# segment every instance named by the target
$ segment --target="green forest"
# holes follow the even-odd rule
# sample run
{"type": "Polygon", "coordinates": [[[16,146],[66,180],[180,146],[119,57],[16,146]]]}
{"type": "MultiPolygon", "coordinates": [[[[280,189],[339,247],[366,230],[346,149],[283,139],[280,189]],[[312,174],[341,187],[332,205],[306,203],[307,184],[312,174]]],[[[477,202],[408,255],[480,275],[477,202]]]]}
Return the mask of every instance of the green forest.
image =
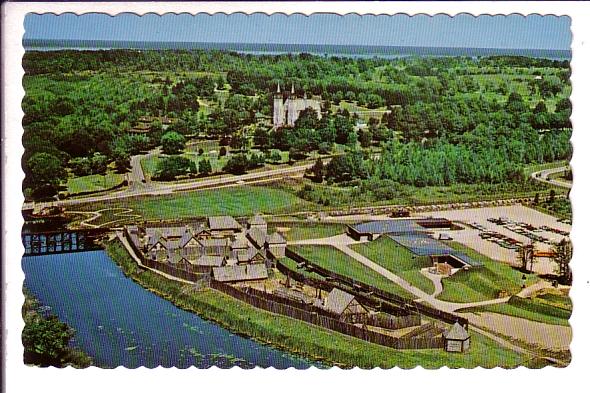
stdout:
{"type": "Polygon", "coordinates": [[[159,51],[107,50],[81,51],[27,52],[23,58],[25,98],[22,103],[25,153],[21,162],[26,176],[22,188],[29,200],[56,196],[71,180],[87,176],[122,174],[129,170],[131,156],[161,146],[162,154],[155,168],[155,180],[169,181],[185,176],[208,176],[219,170],[236,174],[281,161],[283,151],[291,162],[321,155],[332,158],[328,164],[318,161],[309,175],[313,182],[346,186],[352,183],[367,188],[379,183],[398,190],[404,186],[450,186],[458,184],[525,184],[524,166],[570,159],[570,69],[567,61],[508,56],[477,57],[415,57],[394,59],[333,57],[308,55],[254,55],[220,51],[159,51]],[[293,86],[298,95],[321,96],[321,114],[307,108],[292,127],[272,129],[272,104],[277,85],[293,86]],[[191,142],[215,141],[219,149],[214,158],[199,149],[194,160],[183,156],[191,142]],[[210,159],[223,163],[219,169],[213,168],[210,159]]]}

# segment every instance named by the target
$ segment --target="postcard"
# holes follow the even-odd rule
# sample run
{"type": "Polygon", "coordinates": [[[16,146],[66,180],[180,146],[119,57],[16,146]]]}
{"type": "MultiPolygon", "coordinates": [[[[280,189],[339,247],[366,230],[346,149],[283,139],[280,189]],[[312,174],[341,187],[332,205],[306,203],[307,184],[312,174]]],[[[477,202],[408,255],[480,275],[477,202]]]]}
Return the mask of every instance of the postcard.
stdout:
{"type": "Polygon", "coordinates": [[[572,185],[572,141],[572,17],[566,14],[435,14],[291,13],[71,13],[29,12],[24,15],[21,56],[22,112],[21,156],[22,172],[22,287],[21,360],[28,368],[94,368],[255,369],[441,369],[567,369],[572,361],[572,288],[577,273],[572,267],[572,185]]]}

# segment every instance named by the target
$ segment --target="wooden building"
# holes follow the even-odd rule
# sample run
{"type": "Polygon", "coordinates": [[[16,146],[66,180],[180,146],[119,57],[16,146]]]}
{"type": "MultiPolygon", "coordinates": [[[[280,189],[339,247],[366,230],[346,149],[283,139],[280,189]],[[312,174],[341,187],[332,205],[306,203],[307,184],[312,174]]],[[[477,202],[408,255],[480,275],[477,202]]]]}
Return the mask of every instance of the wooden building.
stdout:
{"type": "Polygon", "coordinates": [[[365,321],[368,314],[368,310],[356,300],[354,296],[335,287],[329,294],[324,301],[324,308],[330,312],[337,315],[341,321],[344,321],[352,323],[361,323],[365,321]]]}
{"type": "Polygon", "coordinates": [[[470,336],[467,330],[457,322],[451,327],[451,328],[443,333],[444,343],[444,347],[447,352],[464,352],[468,350],[470,345],[470,336]]]}

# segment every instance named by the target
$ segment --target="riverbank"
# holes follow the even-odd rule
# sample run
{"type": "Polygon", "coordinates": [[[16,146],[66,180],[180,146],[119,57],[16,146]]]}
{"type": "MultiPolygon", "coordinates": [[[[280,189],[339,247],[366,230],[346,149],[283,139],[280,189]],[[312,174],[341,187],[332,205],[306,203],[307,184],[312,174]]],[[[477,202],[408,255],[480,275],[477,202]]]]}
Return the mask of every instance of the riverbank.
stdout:
{"type": "Polygon", "coordinates": [[[312,360],[328,365],[334,365],[345,368],[357,367],[366,368],[390,368],[394,367],[411,368],[421,365],[426,368],[436,368],[447,366],[452,368],[495,367],[513,368],[523,363],[527,360],[522,356],[499,346],[495,341],[472,332],[472,346],[468,353],[461,354],[445,352],[437,349],[421,350],[396,350],[367,342],[283,316],[274,314],[255,308],[215,290],[208,288],[197,290],[190,285],[183,284],[166,278],[153,272],[140,269],[117,239],[105,244],[105,248],[110,257],[120,266],[125,275],[152,292],[168,300],[180,308],[197,314],[201,317],[222,326],[235,333],[312,360]]]}
{"type": "Polygon", "coordinates": [[[23,359],[25,364],[44,367],[52,366],[59,367],[71,366],[75,368],[85,368],[93,365],[93,359],[80,349],[69,345],[75,333],[70,326],[62,322],[54,315],[45,311],[42,304],[24,287],[25,301],[22,308],[22,314],[25,325],[22,334],[24,353],[23,359]]]}

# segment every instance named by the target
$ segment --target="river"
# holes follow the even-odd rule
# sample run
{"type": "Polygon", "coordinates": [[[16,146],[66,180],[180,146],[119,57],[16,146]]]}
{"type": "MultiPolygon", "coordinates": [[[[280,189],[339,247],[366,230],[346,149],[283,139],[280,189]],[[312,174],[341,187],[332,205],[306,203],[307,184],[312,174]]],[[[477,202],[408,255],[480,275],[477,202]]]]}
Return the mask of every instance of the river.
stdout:
{"type": "Polygon", "coordinates": [[[96,366],[107,368],[122,366],[130,368],[145,366],[150,368],[158,366],[185,368],[195,365],[200,368],[214,366],[228,368],[236,365],[245,368],[252,368],[256,366],[283,369],[290,367],[301,369],[310,367],[313,363],[260,343],[233,334],[229,331],[190,313],[176,307],[171,303],[153,294],[126,277],[105,252],[100,251],[58,254],[22,258],[22,267],[25,273],[25,285],[44,306],[50,307],[53,313],[76,330],[74,344],[92,357],[96,366]]]}

